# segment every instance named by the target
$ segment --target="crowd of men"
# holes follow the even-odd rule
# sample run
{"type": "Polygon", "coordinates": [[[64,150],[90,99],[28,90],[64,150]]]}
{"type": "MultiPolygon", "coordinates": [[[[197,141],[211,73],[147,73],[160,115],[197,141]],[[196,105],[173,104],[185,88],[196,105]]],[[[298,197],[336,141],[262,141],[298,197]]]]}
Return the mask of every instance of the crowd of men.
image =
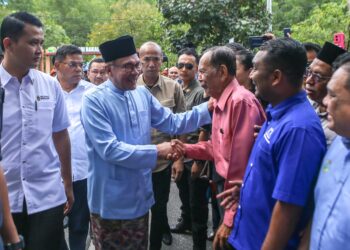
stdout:
{"type": "Polygon", "coordinates": [[[350,215],[347,211],[350,201],[350,53],[328,41],[322,46],[310,43],[303,44],[290,38],[271,39],[263,44],[255,55],[238,43],[207,48],[199,58],[194,48],[185,48],[179,51],[177,64],[167,71],[168,77],[160,75],[163,57],[162,49],[156,42],[147,41],[137,50],[132,37],[127,35],[102,43],[99,48],[103,58],[92,59],[83,75],[84,62],[81,50],[73,45],[64,45],[58,48],[54,60],[55,77],[36,70],[40,61],[44,39],[43,25],[38,18],[26,12],[17,12],[5,17],[0,28],[1,42],[4,58],[0,66],[1,127],[2,167],[0,174],[0,236],[0,249],[57,250],[85,250],[87,237],[91,237],[96,249],[159,250],[163,244],[172,245],[172,233],[191,233],[194,250],[207,249],[208,189],[212,193],[213,229],[213,249],[248,249],[350,249],[350,215]],[[167,206],[172,178],[176,182],[181,202],[181,214],[176,225],[168,225],[167,206]],[[68,216],[68,243],[64,238],[63,217],[68,216]]]}

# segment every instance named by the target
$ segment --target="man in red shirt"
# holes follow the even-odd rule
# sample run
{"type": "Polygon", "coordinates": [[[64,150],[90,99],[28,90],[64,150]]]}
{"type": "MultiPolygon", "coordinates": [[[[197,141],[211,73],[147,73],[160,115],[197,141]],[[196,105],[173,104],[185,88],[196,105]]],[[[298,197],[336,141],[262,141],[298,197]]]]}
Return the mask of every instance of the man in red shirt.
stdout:
{"type": "MultiPolygon", "coordinates": [[[[205,141],[194,144],[184,144],[186,156],[195,159],[210,160],[215,162],[216,170],[225,180],[224,190],[229,189],[230,181],[237,180],[241,180],[243,177],[252,146],[254,142],[254,125],[261,125],[265,119],[265,114],[263,109],[259,102],[253,94],[238,83],[235,77],[236,67],[236,62],[234,53],[228,47],[213,47],[205,52],[199,63],[198,79],[208,95],[215,99],[213,112],[212,133],[212,137],[210,141],[205,141]]],[[[224,219],[216,234],[213,245],[215,250],[219,246],[223,248],[230,233],[233,225],[233,218],[235,214],[235,210],[232,203],[230,207],[226,205],[224,219]]]]}

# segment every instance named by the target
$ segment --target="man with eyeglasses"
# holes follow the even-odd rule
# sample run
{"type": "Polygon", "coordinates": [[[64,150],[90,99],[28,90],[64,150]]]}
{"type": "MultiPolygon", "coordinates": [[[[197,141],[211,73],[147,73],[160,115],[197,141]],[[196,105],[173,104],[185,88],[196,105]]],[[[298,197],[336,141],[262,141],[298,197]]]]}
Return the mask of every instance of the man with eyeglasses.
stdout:
{"type": "MultiPolygon", "coordinates": [[[[181,216],[178,220],[177,224],[170,229],[174,233],[184,233],[192,230],[193,244],[193,249],[205,249],[206,245],[208,212],[208,204],[206,195],[209,184],[208,179],[200,178],[199,177],[205,163],[201,161],[194,161],[193,159],[185,158],[184,161],[184,170],[181,179],[176,182],[179,192],[181,203],[181,216]]],[[[192,48],[185,48],[179,52],[177,67],[179,70],[179,77],[182,81],[182,88],[185,98],[186,110],[190,110],[195,106],[205,101],[204,96],[204,90],[200,85],[196,78],[196,74],[198,69],[198,63],[199,59],[196,51],[192,48]]],[[[209,130],[201,129],[186,135],[186,142],[194,144],[200,141],[209,139],[209,130]]]]}
{"type": "Polygon", "coordinates": [[[108,79],[108,74],[106,69],[106,65],[103,59],[104,58],[94,58],[94,59],[90,61],[88,68],[87,75],[88,80],[92,83],[96,85],[98,85],[104,82],[108,79]]]}
{"type": "Polygon", "coordinates": [[[64,45],[57,49],[55,57],[55,67],[57,74],[57,78],[62,88],[69,117],[71,124],[68,129],[71,145],[71,152],[73,179],[73,191],[75,199],[72,209],[67,215],[69,219],[68,223],[69,235],[69,249],[85,249],[87,235],[88,235],[90,215],[87,200],[87,189],[88,161],[83,127],[80,120],[80,113],[82,98],[86,91],[94,86],[94,85],[86,81],[82,80],[82,73],[83,61],[82,52],[77,46],[71,45],[64,45]]]}
{"type": "Polygon", "coordinates": [[[162,106],[156,98],[143,86],[137,86],[137,81],[141,68],[141,63],[137,54],[133,38],[127,35],[101,44],[99,48],[106,63],[110,79],[105,83],[96,87],[84,96],[81,114],[82,123],[85,129],[88,152],[90,162],[88,180],[88,200],[91,217],[94,244],[97,249],[148,249],[148,212],[154,203],[152,187],[152,169],[157,165],[157,159],[178,159],[183,152],[175,145],[169,142],[165,142],[155,145],[151,143],[151,127],[169,134],[178,134],[187,133],[194,130],[200,126],[211,122],[207,103],[197,106],[190,112],[175,114],[168,108],[162,106]]]}
{"type": "MultiPolygon", "coordinates": [[[[184,96],[180,85],[171,79],[164,76],[160,75],[160,69],[162,62],[163,54],[160,46],[153,42],[146,42],[140,47],[139,54],[142,66],[142,75],[140,75],[137,81],[138,85],[145,86],[157,99],[164,107],[168,107],[172,112],[176,113],[185,112],[185,105],[184,96]]],[[[182,158],[174,162],[162,159],[158,159],[156,168],[153,171],[152,176],[153,190],[155,198],[155,203],[152,207],[151,225],[150,234],[150,249],[153,250],[161,249],[162,240],[167,245],[171,245],[172,239],[168,222],[167,211],[167,204],[169,197],[172,171],[175,182],[180,178],[183,171],[183,165],[182,158]]],[[[162,142],[169,141],[173,138],[171,135],[152,129],[152,143],[157,144],[162,142]]]]}
{"type": "Polygon", "coordinates": [[[327,93],[327,84],[331,78],[332,74],[332,64],[338,56],[346,52],[345,50],[331,43],[326,42],[317,56],[306,71],[305,75],[306,77],[306,84],[305,88],[309,99],[310,99],[313,106],[321,121],[322,126],[327,140],[327,147],[331,144],[336,135],[333,131],[328,128],[327,123],[328,125],[326,108],[322,102],[327,93]]]}

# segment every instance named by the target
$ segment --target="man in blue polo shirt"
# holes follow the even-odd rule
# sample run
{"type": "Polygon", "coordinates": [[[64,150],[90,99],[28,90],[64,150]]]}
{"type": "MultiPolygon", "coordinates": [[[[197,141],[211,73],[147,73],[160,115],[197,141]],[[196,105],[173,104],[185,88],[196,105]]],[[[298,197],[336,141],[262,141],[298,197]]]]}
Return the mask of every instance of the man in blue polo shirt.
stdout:
{"type": "Polygon", "coordinates": [[[305,51],[299,43],[288,38],[267,41],[253,59],[253,70],[251,76],[262,98],[270,103],[267,109],[267,120],[262,127],[252,150],[241,187],[239,204],[234,223],[234,228],[228,240],[229,244],[236,249],[295,249],[299,240],[299,232],[304,228],[308,214],[307,207],[313,184],[326,149],[325,137],[319,120],[308,100],[305,92],[301,90],[303,75],[307,60],[305,51]]]}

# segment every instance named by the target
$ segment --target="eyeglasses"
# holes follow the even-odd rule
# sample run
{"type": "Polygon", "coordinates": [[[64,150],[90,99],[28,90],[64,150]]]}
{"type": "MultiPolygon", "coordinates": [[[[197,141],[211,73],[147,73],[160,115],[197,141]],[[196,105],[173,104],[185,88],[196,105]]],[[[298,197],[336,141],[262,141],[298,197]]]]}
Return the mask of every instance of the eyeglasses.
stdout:
{"type": "Polygon", "coordinates": [[[140,62],[139,62],[135,64],[131,63],[128,63],[121,65],[112,64],[112,66],[116,67],[123,68],[126,73],[130,73],[134,71],[135,70],[139,71],[141,70],[141,66],[140,62]]]}
{"type": "Polygon", "coordinates": [[[305,72],[304,76],[307,78],[311,77],[314,81],[316,84],[322,81],[328,80],[332,78],[330,77],[323,76],[320,74],[312,72],[310,68],[307,68],[305,72]]]}
{"type": "Polygon", "coordinates": [[[64,64],[68,65],[69,68],[74,69],[72,68],[76,68],[78,67],[83,68],[83,64],[84,66],[83,62],[76,62],[73,61],[69,62],[61,62],[64,64]]]}
{"type": "Polygon", "coordinates": [[[178,69],[182,69],[184,67],[188,70],[192,70],[194,66],[193,64],[187,63],[177,63],[176,65],[178,69]]]}

